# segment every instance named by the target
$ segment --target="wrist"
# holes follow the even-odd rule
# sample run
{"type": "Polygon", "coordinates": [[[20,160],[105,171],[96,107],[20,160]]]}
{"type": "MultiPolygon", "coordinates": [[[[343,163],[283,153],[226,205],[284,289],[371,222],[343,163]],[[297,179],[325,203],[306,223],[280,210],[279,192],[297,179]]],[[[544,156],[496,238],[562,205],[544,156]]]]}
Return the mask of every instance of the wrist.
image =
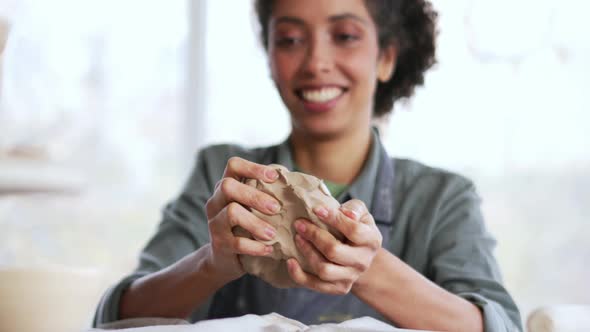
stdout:
{"type": "Polygon", "coordinates": [[[210,244],[208,243],[201,247],[195,254],[199,255],[197,271],[196,275],[197,275],[200,280],[205,279],[209,283],[219,288],[232,281],[237,278],[228,275],[227,270],[222,267],[218,266],[214,261],[210,244]]]}
{"type": "Polygon", "coordinates": [[[362,273],[352,286],[351,291],[354,294],[358,296],[358,292],[362,292],[375,283],[374,282],[373,278],[375,275],[375,270],[377,270],[381,259],[385,249],[379,248],[377,252],[370,265],[368,269],[362,273]]]}

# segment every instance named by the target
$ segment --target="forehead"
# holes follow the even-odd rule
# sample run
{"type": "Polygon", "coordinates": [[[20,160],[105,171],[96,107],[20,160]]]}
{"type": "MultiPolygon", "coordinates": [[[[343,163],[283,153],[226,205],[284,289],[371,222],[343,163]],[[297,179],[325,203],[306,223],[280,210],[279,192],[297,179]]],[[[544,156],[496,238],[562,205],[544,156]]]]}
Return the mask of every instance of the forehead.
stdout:
{"type": "Polygon", "coordinates": [[[296,23],[323,23],[343,19],[353,19],[367,24],[373,21],[368,11],[364,0],[275,0],[271,16],[271,23],[275,24],[284,21],[296,23]]]}

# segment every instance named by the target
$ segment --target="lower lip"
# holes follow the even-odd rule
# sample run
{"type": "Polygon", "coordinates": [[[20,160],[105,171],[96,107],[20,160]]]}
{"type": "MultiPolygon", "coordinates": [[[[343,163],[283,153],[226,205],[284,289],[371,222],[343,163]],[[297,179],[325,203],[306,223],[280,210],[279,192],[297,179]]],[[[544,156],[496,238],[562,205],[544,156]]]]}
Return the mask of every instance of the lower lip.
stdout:
{"type": "Polygon", "coordinates": [[[326,112],[330,110],[336,105],[339,100],[344,94],[344,92],[335,98],[326,102],[320,103],[307,101],[303,100],[303,106],[304,106],[306,110],[316,113],[321,113],[326,112]]]}

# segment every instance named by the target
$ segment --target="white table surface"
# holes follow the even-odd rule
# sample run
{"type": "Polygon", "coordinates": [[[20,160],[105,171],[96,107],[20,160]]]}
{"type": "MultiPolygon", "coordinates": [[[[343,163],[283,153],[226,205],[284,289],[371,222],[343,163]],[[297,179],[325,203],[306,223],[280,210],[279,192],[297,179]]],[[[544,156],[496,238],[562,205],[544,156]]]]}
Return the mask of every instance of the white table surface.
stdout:
{"type": "MultiPolygon", "coordinates": [[[[337,324],[330,323],[317,325],[308,326],[300,322],[285,317],[276,313],[264,315],[258,315],[250,314],[239,317],[207,320],[202,321],[192,324],[173,319],[151,318],[138,318],[120,321],[108,324],[107,328],[112,329],[121,329],[118,331],[149,332],[221,332],[226,331],[281,332],[399,332],[417,332],[418,330],[399,329],[371,317],[363,317],[350,320],[337,324]]],[[[108,330],[97,329],[93,329],[86,332],[101,332],[108,330]]]]}

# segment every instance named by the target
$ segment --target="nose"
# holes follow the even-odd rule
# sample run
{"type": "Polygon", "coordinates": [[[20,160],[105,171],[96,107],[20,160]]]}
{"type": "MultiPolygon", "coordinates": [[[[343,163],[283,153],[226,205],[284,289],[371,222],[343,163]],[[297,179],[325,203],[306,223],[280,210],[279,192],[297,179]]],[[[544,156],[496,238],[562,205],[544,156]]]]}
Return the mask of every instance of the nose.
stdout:
{"type": "Polygon", "coordinates": [[[304,66],[304,70],[306,74],[315,76],[316,75],[329,72],[333,69],[334,61],[331,48],[328,41],[320,36],[315,36],[311,41],[308,46],[304,66]]]}

